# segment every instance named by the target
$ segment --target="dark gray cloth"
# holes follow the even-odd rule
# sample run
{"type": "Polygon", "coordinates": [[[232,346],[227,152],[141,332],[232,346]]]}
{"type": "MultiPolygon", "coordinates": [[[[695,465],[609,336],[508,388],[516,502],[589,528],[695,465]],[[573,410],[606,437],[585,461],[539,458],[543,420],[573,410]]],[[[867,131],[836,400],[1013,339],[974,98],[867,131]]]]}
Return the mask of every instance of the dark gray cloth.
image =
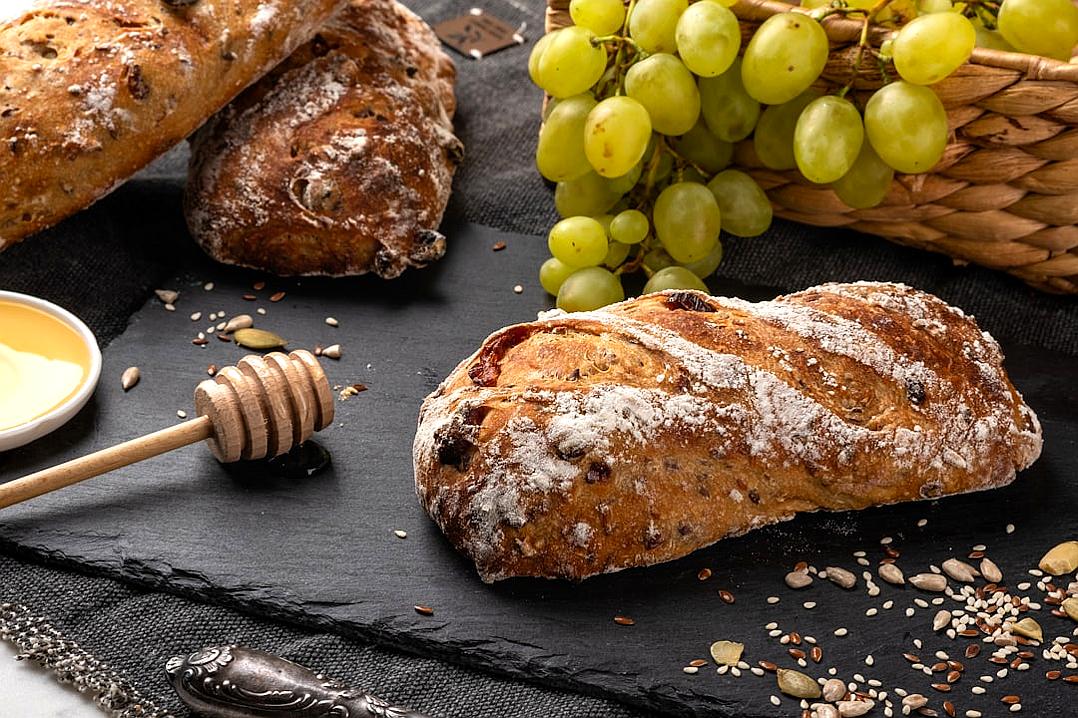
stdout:
{"type": "MultiPolygon", "coordinates": [[[[617,718],[641,715],[607,701],[560,692],[461,668],[430,657],[406,655],[309,627],[285,626],[240,613],[232,607],[210,605],[69,570],[73,567],[40,566],[20,558],[12,546],[0,548],[0,600],[18,601],[51,618],[61,630],[119,668],[168,706],[177,706],[160,670],[168,656],[203,644],[234,641],[277,652],[360,687],[438,716],[525,716],[554,715],[617,718]]],[[[84,318],[104,345],[122,332],[130,315],[193,248],[184,228],[180,205],[186,150],[180,146],[107,199],[45,234],[0,255],[0,288],[31,292],[66,306],[84,318]]],[[[900,280],[935,293],[977,315],[983,327],[1003,339],[1078,354],[1078,315],[1073,298],[1044,295],[1003,274],[972,267],[955,267],[948,258],[899,247],[873,237],[777,222],[765,236],[753,239],[728,238],[720,277],[792,291],[821,282],[866,279],[900,280]]],[[[542,235],[555,219],[550,189],[535,173],[532,156],[542,95],[527,82],[526,47],[508,49],[477,62],[457,57],[460,73],[458,130],[467,147],[467,158],[458,178],[454,203],[467,220],[508,230],[542,235]]],[[[528,23],[527,37],[534,39],[543,26],[542,0],[473,0],[511,24],[528,23]]],[[[413,0],[410,4],[433,23],[470,8],[458,0],[413,0]]],[[[15,714],[0,699],[0,716],[15,714]]]]}

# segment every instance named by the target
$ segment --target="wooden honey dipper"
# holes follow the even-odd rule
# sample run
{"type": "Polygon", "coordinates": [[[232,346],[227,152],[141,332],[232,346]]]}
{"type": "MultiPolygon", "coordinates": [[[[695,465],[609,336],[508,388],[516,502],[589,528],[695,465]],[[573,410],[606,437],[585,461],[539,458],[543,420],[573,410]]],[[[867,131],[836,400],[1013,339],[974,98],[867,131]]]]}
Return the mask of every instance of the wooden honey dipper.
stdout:
{"type": "Polygon", "coordinates": [[[213,378],[201,382],[195,389],[194,400],[197,418],[0,485],[0,509],[116,469],[204,440],[219,461],[230,462],[280,456],[330,424],[334,416],[334,400],[328,381],[317,359],[305,349],[286,354],[279,352],[244,357],[236,365],[223,368],[213,378]]]}

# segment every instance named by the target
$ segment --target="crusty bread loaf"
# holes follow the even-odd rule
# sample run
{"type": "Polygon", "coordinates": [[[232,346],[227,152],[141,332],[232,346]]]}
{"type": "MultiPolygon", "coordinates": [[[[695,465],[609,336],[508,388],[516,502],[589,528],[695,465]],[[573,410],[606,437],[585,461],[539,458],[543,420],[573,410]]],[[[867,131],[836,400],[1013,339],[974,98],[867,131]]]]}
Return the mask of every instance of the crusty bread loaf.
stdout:
{"type": "Polygon", "coordinates": [[[474,560],[484,581],[520,576],[579,578],[674,559],[720,539],[817,509],[846,510],[1004,486],[1040,455],[1041,437],[1039,422],[1006,377],[998,344],[961,311],[932,296],[897,284],[857,283],[825,285],[757,304],[682,290],[653,294],[593,312],[561,315],[497,331],[423,403],[414,448],[416,486],[421,502],[452,543],[474,560]]]}
{"type": "Polygon", "coordinates": [[[416,16],[394,0],[355,0],[274,72],[248,90],[195,136],[185,205],[189,226],[195,239],[218,261],[262,269],[281,275],[349,275],[373,272],[385,278],[397,277],[405,268],[425,265],[443,255],[446,241],[437,231],[449,196],[454,170],[461,157],[461,145],[452,132],[454,66],[442,50],[435,34],[416,16]]]}
{"type": "Polygon", "coordinates": [[[245,87],[311,37],[318,26],[343,4],[344,0],[2,0],[0,8],[0,249],[41,230],[94,202],[188,134],[245,87]]]}

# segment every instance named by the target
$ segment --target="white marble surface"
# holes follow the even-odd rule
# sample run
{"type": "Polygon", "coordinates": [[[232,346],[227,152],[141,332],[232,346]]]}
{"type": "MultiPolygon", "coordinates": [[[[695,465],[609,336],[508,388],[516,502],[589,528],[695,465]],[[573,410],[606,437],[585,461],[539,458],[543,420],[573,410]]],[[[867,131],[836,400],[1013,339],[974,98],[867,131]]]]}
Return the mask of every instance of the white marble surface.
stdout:
{"type": "Polygon", "coordinates": [[[79,693],[68,684],[61,684],[48,672],[35,664],[15,660],[16,651],[13,645],[5,641],[0,641],[0,718],[103,718],[106,714],[95,706],[87,697],[79,693]]]}

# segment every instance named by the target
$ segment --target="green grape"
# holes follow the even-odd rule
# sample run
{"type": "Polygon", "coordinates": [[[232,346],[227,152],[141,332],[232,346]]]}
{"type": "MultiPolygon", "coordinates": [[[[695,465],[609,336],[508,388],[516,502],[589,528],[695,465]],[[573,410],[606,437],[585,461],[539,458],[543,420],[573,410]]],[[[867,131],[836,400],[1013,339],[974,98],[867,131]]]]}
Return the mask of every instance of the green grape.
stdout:
{"type": "Polygon", "coordinates": [[[731,7],[739,2],[739,0],[710,0],[710,1],[718,4],[728,8],[731,7]]]}
{"type": "Polygon", "coordinates": [[[555,257],[551,257],[544,262],[540,268],[539,275],[540,283],[547,293],[556,296],[562,284],[568,276],[578,269],[562,262],[555,257]]]}
{"type": "Polygon", "coordinates": [[[832,184],[832,188],[840,199],[852,208],[863,209],[877,206],[884,198],[891,186],[895,171],[877,155],[870,142],[864,142],[858,157],[848,172],[841,178],[832,184]]]}
{"type": "Polygon", "coordinates": [[[632,246],[615,241],[609,243],[608,251],[602,263],[602,265],[612,269],[618,268],[625,260],[628,256],[632,246]]]}
{"type": "Polygon", "coordinates": [[[704,123],[701,121],[681,137],[671,138],[670,145],[678,154],[698,166],[709,174],[714,174],[729,165],[733,152],[732,144],[718,139],[709,131],[704,123]]]}
{"type": "Polygon", "coordinates": [[[952,12],[938,12],[917,17],[901,28],[894,40],[892,50],[895,69],[905,81],[920,85],[935,84],[950,75],[970,57],[976,41],[976,32],[970,21],[960,14],[952,12]]]}
{"type": "Polygon", "coordinates": [[[727,170],[718,174],[708,183],[708,187],[714,196],[720,208],[722,229],[731,234],[742,237],[758,236],[768,229],[772,220],[772,207],[766,195],[756,182],[749,175],[737,170],[727,170]]]}
{"type": "Polygon", "coordinates": [[[537,73],[539,86],[555,97],[567,97],[585,92],[599,80],[606,68],[607,56],[605,48],[601,45],[595,45],[591,42],[596,36],[592,31],[581,27],[571,26],[556,31],[550,34],[551,39],[545,46],[538,60],[537,73]]]}
{"type": "Polygon", "coordinates": [[[919,0],[918,5],[919,11],[923,14],[928,14],[944,12],[948,12],[954,9],[951,0],[919,0]]]}
{"type": "Polygon", "coordinates": [[[758,29],[750,41],[742,59],[742,78],[746,91],[759,102],[771,105],[781,104],[792,100],[807,89],[821,74],[829,55],[829,42],[826,34],[818,22],[802,13],[787,12],[771,16],[758,29]]]}
{"type": "Polygon", "coordinates": [[[1078,8],[1069,0],[1004,0],[998,13],[998,29],[1005,39],[1015,48],[1023,52],[1068,61],[1078,40],[1078,8]]]}
{"type": "Polygon", "coordinates": [[[677,51],[682,61],[693,73],[702,77],[715,77],[728,70],[740,50],[741,37],[738,19],[729,9],[715,2],[695,2],[680,16],[676,28],[677,51]]]}
{"type": "Polygon", "coordinates": [[[676,38],[676,26],[681,15],[688,7],[688,0],[638,0],[629,19],[629,34],[641,49],[648,53],[673,53],[677,51],[676,38]]]}
{"type": "Polygon", "coordinates": [[[671,266],[675,266],[678,263],[660,246],[650,249],[645,255],[643,261],[643,265],[649,272],[654,273],[671,266]]]}
{"type": "Polygon", "coordinates": [[[802,112],[795,126],[794,141],[795,160],[800,171],[810,181],[822,184],[837,180],[847,172],[857,157],[864,139],[864,130],[860,113],[848,100],[834,96],[825,96],[812,101],[802,112]]]}
{"type": "Polygon", "coordinates": [[[1015,48],[996,30],[988,29],[981,21],[979,17],[972,20],[976,35],[976,46],[979,47],[1010,52],[1014,52],[1015,48]]]}
{"type": "Polygon", "coordinates": [[[610,225],[610,237],[618,242],[627,245],[638,244],[646,238],[650,229],[650,225],[646,215],[641,211],[634,209],[630,209],[621,212],[614,217],[610,225]]]}
{"type": "Polygon", "coordinates": [[[737,142],[750,135],[760,115],[760,104],[746,92],[741,77],[741,60],[737,58],[727,71],[716,77],[701,78],[698,83],[701,100],[701,113],[711,133],[725,142],[737,142]]]}
{"type": "Polygon", "coordinates": [[[693,272],[683,267],[673,266],[659,270],[648,280],[643,289],[643,294],[677,289],[709,291],[707,285],[693,272]]]}
{"type": "Polygon", "coordinates": [[[575,25],[582,26],[601,36],[613,34],[622,27],[625,17],[625,6],[622,0],[571,0],[569,8],[571,17],[575,25]]]}
{"type": "Polygon", "coordinates": [[[553,226],[548,235],[548,247],[552,255],[565,264],[578,268],[599,265],[604,259],[608,250],[608,243],[605,231],[600,223],[591,217],[572,217],[561,220],[553,226]]]}
{"type": "Polygon", "coordinates": [[[544,123],[540,131],[536,154],[536,164],[542,176],[554,182],[572,180],[592,170],[584,150],[584,129],[588,114],[597,104],[594,98],[586,93],[561,100],[544,123]]]}
{"type": "Polygon", "coordinates": [[[794,169],[797,165],[794,150],[794,136],[797,122],[801,112],[819,95],[813,90],[808,90],[790,102],[765,108],[761,114],[754,133],[753,146],[758,159],[768,168],[778,170],[794,169]]]}
{"type": "Polygon", "coordinates": [[[557,294],[557,307],[567,312],[590,311],[625,299],[624,291],[618,277],[606,269],[599,267],[588,267],[576,271],[563,281],[557,294]]]}
{"type": "Polygon", "coordinates": [[[609,178],[621,177],[631,171],[641,159],[651,136],[651,124],[647,109],[635,99],[625,96],[615,96],[601,100],[589,115],[585,127],[585,150],[588,160],[599,175],[609,178]]]}
{"type": "Polygon", "coordinates": [[[719,241],[708,255],[702,259],[692,262],[683,264],[684,267],[694,273],[698,278],[705,279],[713,274],[720,264],[723,256],[723,243],[719,241]]]}
{"type": "Polygon", "coordinates": [[[613,215],[608,213],[593,217],[601,226],[603,229],[605,237],[609,239],[610,235],[610,226],[613,219],[613,215]]]}
{"type": "Polygon", "coordinates": [[[555,190],[555,206],[560,216],[564,218],[576,216],[595,216],[609,211],[621,197],[612,191],[607,181],[593,172],[588,173],[573,180],[558,183],[555,190]]]}
{"type": "Polygon", "coordinates": [[[682,62],[672,55],[660,52],[634,64],[628,71],[625,78],[625,90],[627,95],[641,103],[646,109],[651,120],[651,127],[658,133],[674,136],[684,134],[695,124],[700,112],[700,98],[695,79],[682,62]]]}
{"type": "Polygon", "coordinates": [[[865,127],[869,140],[882,160],[900,172],[914,174],[928,172],[939,160],[947,144],[948,128],[946,112],[937,96],[926,87],[898,81],[884,86],[871,97],[865,109],[865,127]]]}
{"type": "Polygon", "coordinates": [[[528,67],[529,76],[534,84],[541,87],[539,77],[539,66],[540,60],[547,47],[554,37],[554,33],[546,33],[536,41],[529,56],[528,67]]]}
{"type": "Polygon", "coordinates": [[[661,192],[654,203],[653,220],[657,236],[668,253],[678,262],[694,262],[707,256],[718,242],[721,225],[721,219],[719,207],[714,197],[705,185],[697,183],[681,182],[669,186],[661,192]]]}
{"type": "Polygon", "coordinates": [[[616,193],[619,197],[630,192],[640,179],[643,169],[642,163],[638,161],[629,172],[622,176],[611,178],[605,178],[608,185],[612,192],[616,193]]]}

